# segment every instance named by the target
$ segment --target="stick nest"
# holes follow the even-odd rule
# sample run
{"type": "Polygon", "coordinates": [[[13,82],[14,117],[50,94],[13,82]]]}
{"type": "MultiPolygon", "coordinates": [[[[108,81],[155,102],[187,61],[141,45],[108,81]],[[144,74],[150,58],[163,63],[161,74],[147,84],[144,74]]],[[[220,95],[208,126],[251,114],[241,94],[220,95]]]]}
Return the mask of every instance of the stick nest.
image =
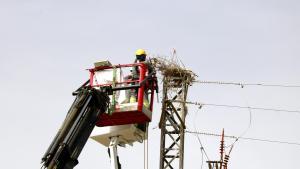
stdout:
{"type": "Polygon", "coordinates": [[[191,85],[193,81],[195,81],[196,74],[190,70],[186,69],[185,68],[182,63],[173,59],[167,59],[159,57],[156,57],[151,59],[152,64],[158,72],[159,71],[165,78],[166,79],[174,78],[177,79],[183,79],[180,81],[178,81],[178,83],[182,83],[183,82],[182,80],[191,85]]]}

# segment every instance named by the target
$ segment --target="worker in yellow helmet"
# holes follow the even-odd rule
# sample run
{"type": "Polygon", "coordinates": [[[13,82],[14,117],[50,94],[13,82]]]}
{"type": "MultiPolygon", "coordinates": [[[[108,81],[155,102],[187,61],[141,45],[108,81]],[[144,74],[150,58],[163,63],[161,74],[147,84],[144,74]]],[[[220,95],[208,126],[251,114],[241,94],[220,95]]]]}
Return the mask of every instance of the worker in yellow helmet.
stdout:
{"type": "MultiPolygon", "coordinates": [[[[147,61],[146,58],[147,55],[145,50],[143,49],[138,49],[137,51],[136,49],[135,55],[136,57],[134,63],[139,63],[143,62],[147,65],[148,69],[148,73],[151,73],[153,70],[152,65],[151,67],[150,61],[147,61]]],[[[135,89],[131,89],[129,92],[129,89],[126,93],[126,97],[130,103],[133,103],[137,101],[137,90],[135,89]]],[[[138,80],[139,78],[139,70],[138,66],[134,66],[132,70],[132,75],[130,76],[125,77],[127,81],[129,78],[133,80],[138,80]]],[[[145,94],[144,103],[144,104],[148,109],[149,105],[148,98],[147,99],[147,94],[145,94]]],[[[146,90],[145,93],[147,93],[146,90]]],[[[134,85],[133,83],[132,85],[134,85]]]]}
{"type": "MultiPolygon", "coordinates": [[[[138,51],[137,49],[135,53],[136,57],[136,58],[134,62],[135,63],[145,62],[146,65],[148,65],[148,69],[150,67],[148,63],[150,62],[146,61],[146,57],[147,55],[145,50],[143,49],[138,49],[138,51]]],[[[137,66],[133,67],[132,71],[133,79],[138,79],[139,77],[139,70],[137,66]]]]}
{"type": "MultiPolygon", "coordinates": [[[[147,65],[148,69],[148,73],[150,73],[154,70],[153,69],[151,65],[149,60],[146,60],[146,55],[147,57],[146,51],[143,49],[137,49],[135,53],[136,57],[135,62],[136,63],[144,62],[147,65]]],[[[137,66],[135,68],[134,66],[132,72],[133,80],[139,79],[139,70],[137,66]]],[[[147,90],[145,90],[144,104],[148,109],[149,105],[149,104],[147,96],[147,90]]],[[[135,91],[135,94],[131,94],[130,101],[131,103],[136,101],[137,95],[137,91],[135,91]]],[[[131,93],[133,93],[132,91],[131,93]]]]}

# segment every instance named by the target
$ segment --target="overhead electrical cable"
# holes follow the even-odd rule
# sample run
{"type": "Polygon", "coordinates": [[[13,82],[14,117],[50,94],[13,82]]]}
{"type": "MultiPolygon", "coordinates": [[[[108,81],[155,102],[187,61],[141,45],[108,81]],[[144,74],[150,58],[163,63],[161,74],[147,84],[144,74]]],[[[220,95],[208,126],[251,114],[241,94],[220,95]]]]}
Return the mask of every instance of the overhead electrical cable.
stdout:
{"type": "MultiPolygon", "coordinates": [[[[240,137],[238,138],[240,139],[254,141],[258,141],[272,143],[286,144],[300,146],[300,143],[298,142],[279,141],[279,140],[264,139],[248,137],[240,137]]],[[[219,134],[204,132],[191,131],[187,130],[184,132],[188,133],[200,135],[212,136],[217,137],[221,137],[221,135],[219,134]]],[[[238,137],[236,136],[230,136],[226,135],[223,137],[233,139],[237,139],[238,137]]]]}
{"type": "Polygon", "coordinates": [[[216,81],[208,81],[200,80],[196,80],[192,82],[195,82],[193,83],[207,84],[224,85],[235,85],[239,86],[243,88],[245,86],[254,86],[271,87],[277,87],[294,88],[300,88],[300,85],[294,85],[278,84],[272,84],[256,83],[248,83],[236,82],[232,82],[216,81]]]}
{"type": "Polygon", "coordinates": [[[230,147],[230,153],[232,149],[234,145],[234,143],[235,145],[238,140],[239,142],[239,138],[244,136],[249,130],[252,124],[252,111],[249,107],[248,101],[246,100],[243,94],[242,94],[248,108],[247,111],[248,109],[249,115],[249,121],[248,126],[244,131],[243,133],[239,135],[233,143],[228,146],[225,147],[228,148],[230,147]]]}
{"type": "MultiPolygon", "coordinates": [[[[219,107],[236,108],[244,109],[259,110],[268,111],[285,112],[296,113],[300,113],[300,110],[295,110],[283,109],[267,108],[260,107],[256,107],[248,106],[250,107],[244,106],[233,105],[219,104],[209,103],[205,103],[195,102],[187,101],[184,103],[189,104],[200,106],[198,107],[201,108],[204,106],[212,106],[219,107]]],[[[178,101],[176,100],[173,102],[180,102],[182,101],[178,101]]]]}
{"type": "MultiPolygon", "coordinates": [[[[203,168],[204,160],[203,156],[204,154],[206,158],[209,162],[210,158],[209,159],[208,155],[204,147],[200,138],[198,134],[194,134],[194,137],[195,135],[200,145],[201,159],[201,169],[203,168]]],[[[193,122],[194,130],[197,131],[198,131],[196,124],[196,120],[197,118],[195,117],[193,122]]],[[[197,113],[194,115],[196,116],[199,114],[197,113]]],[[[199,111],[199,110],[200,109],[196,110],[199,111]]]]}

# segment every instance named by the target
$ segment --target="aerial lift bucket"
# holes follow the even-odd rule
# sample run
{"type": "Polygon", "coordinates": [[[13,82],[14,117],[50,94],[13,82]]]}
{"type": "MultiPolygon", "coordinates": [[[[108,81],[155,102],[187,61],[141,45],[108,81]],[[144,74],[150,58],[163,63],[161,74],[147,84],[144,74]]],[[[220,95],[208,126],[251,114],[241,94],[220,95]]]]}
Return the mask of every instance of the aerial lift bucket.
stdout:
{"type": "Polygon", "coordinates": [[[154,72],[148,72],[148,66],[144,63],[137,63],[133,64],[117,65],[113,66],[109,65],[101,66],[96,66],[95,68],[89,69],[90,73],[90,86],[96,89],[101,90],[105,90],[109,91],[110,95],[110,106],[107,112],[100,115],[99,119],[96,124],[98,127],[109,126],[122,125],[126,124],[143,123],[150,122],[152,118],[154,92],[157,88],[157,80],[154,72]],[[126,72],[126,69],[137,69],[139,72],[139,76],[136,78],[127,78],[131,76],[130,70],[126,72]],[[137,96],[134,102],[129,102],[130,98],[126,98],[126,94],[131,93],[136,92],[137,96]]]}

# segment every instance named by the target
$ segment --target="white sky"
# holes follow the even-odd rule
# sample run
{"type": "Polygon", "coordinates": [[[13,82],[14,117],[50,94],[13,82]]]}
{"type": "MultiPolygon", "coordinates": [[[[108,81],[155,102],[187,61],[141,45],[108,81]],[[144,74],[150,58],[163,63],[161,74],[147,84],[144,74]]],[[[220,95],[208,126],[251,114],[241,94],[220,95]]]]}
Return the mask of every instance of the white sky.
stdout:
{"type": "MultiPolygon", "coordinates": [[[[156,0],[99,1],[93,0],[80,1],[54,0],[0,0],[0,59],[1,95],[0,152],[1,168],[38,168],[40,160],[58,129],[74,99],[70,93],[88,78],[88,73],[85,69],[91,67],[94,61],[107,59],[116,64],[133,62],[136,48],[145,48],[153,55],[169,55],[172,48],[176,48],[179,56],[186,66],[198,74],[200,80],[212,80],[280,84],[300,84],[300,49],[300,2],[295,0],[229,0],[225,1],[171,0],[162,1],[156,0]]],[[[253,87],[240,88],[236,86],[197,85],[190,88],[189,100],[210,103],[299,110],[300,88],[253,87]]],[[[231,154],[229,169],[290,168],[298,168],[300,146],[248,141],[239,141],[231,154]]],[[[187,125],[193,129],[195,124],[198,130],[219,133],[224,128],[227,135],[239,135],[247,128],[249,117],[248,110],[210,107],[204,107],[200,110],[191,105],[187,119],[187,125]]],[[[245,137],[250,137],[295,142],[300,142],[300,114],[294,113],[263,111],[253,110],[252,126],[245,137]]],[[[80,164],[75,168],[84,169],[109,168],[109,159],[105,148],[90,139],[79,158],[80,164]]],[[[120,148],[120,159],[124,169],[143,167],[143,145],[136,143],[134,147],[120,148]]],[[[151,125],[149,146],[150,150],[150,169],[158,168],[159,158],[159,145],[160,133],[158,129],[151,129],[158,124],[160,112],[160,104],[156,103],[157,107],[151,125]]],[[[194,136],[186,135],[185,168],[201,168],[201,159],[200,146],[194,136]]],[[[220,139],[204,136],[200,137],[211,160],[218,160],[220,139]]],[[[226,140],[229,145],[234,140],[226,140]]]]}

